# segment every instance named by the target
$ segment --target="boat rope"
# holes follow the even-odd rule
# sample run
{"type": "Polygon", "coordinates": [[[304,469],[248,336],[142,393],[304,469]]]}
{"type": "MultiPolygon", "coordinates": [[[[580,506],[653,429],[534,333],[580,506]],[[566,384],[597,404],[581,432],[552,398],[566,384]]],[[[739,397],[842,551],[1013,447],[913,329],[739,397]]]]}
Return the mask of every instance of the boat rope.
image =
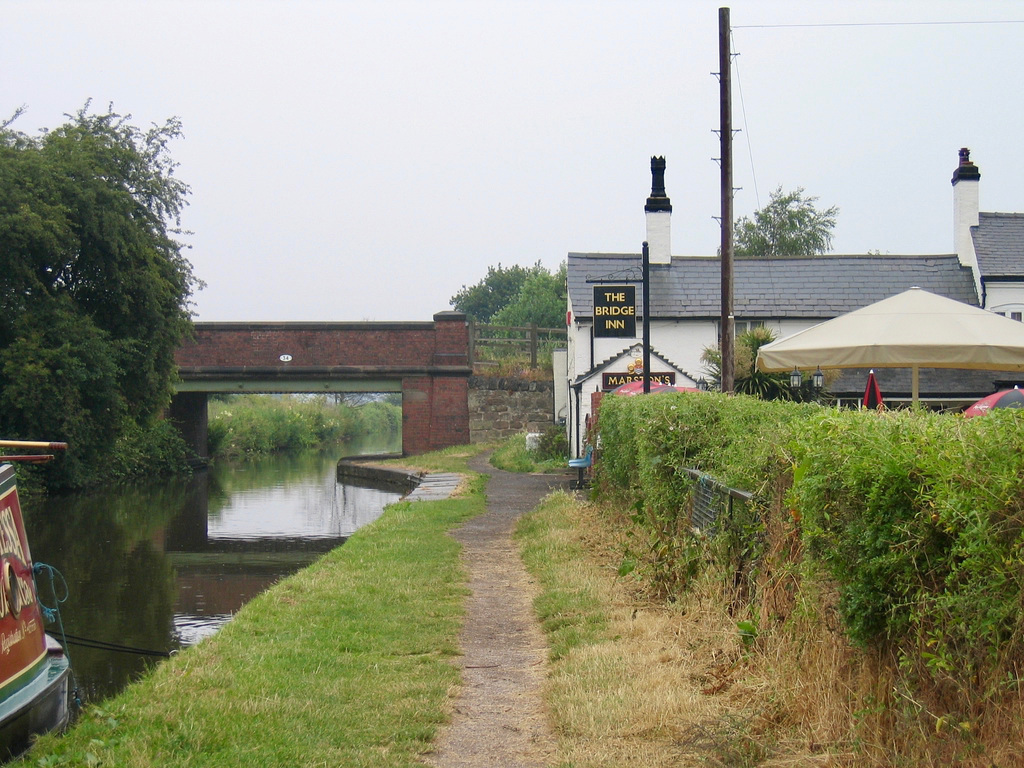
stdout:
{"type": "Polygon", "coordinates": [[[93,639],[67,634],[64,635],[68,643],[89,648],[142,655],[168,658],[172,656],[174,652],[152,650],[118,644],[113,643],[106,641],[93,639]]]}
{"type": "Polygon", "coordinates": [[[72,699],[76,708],[81,709],[82,703],[80,698],[77,680],[68,647],[68,643],[65,632],[60,611],[60,604],[66,601],[70,595],[67,583],[60,571],[46,563],[36,562],[33,566],[33,578],[36,583],[36,595],[45,620],[52,623],[56,622],[61,638],[63,649],[67,658],[73,687],[72,699]],[[54,604],[52,608],[46,605],[41,598],[38,583],[38,577],[45,573],[49,578],[50,591],[53,596],[54,604]],[[63,595],[59,596],[55,577],[59,577],[63,595]]]}
{"type": "Polygon", "coordinates": [[[36,562],[33,569],[35,575],[45,573],[49,576],[51,591],[54,597],[55,606],[51,608],[39,600],[44,617],[50,623],[56,622],[61,633],[62,643],[65,648],[70,644],[89,648],[142,655],[169,658],[173,652],[146,649],[68,634],[64,629],[60,613],[60,605],[66,601],[69,593],[66,581],[59,570],[47,564],[36,562]],[[59,577],[62,596],[58,595],[57,585],[55,577],[59,577]]]}

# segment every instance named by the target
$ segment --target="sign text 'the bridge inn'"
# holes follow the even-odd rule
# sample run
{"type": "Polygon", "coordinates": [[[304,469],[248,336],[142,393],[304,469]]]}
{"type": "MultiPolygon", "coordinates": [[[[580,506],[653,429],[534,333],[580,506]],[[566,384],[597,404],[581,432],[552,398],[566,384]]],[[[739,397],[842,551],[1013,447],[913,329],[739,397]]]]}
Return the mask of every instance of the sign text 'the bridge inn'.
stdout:
{"type": "Polygon", "coordinates": [[[635,286],[595,286],[594,291],[594,337],[636,337],[636,317],[635,286]]]}

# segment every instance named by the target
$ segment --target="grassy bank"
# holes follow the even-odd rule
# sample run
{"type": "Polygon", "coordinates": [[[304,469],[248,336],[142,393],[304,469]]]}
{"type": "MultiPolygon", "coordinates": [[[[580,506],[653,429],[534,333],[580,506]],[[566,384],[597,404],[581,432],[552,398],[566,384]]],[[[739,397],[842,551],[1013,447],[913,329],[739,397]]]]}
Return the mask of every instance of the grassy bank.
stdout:
{"type": "MultiPolygon", "coordinates": [[[[551,662],[546,695],[559,741],[558,768],[663,768],[667,766],[813,766],[854,765],[843,743],[819,744],[803,738],[794,723],[775,719],[780,713],[773,705],[794,681],[783,676],[786,670],[758,656],[745,642],[713,582],[695,584],[688,594],[673,602],[651,598],[635,579],[622,575],[622,553],[635,534],[629,511],[613,504],[583,501],[566,494],[555,494],[519,522],[516,534],[525,562],[542,587],[535,606],[548,638],[551,662]]],[[[820,703],[815,699],[807,701],[808,708],[820,703]]]]}
{"type": "Polygon", "coordinates": [[[243,395],[213,401],[210,406],[208,436],[210,455],[216,458],[229,458],[318,448],[365,434],[397,434],[401,428],[401,407],[389,402],[377,401],[358,406],[335,403],[322,396],[314,397],[243,395]]]}
{"type": "Polygon", "coordinates": [[[526,433],[520,433],[509,438],[494,449],[490,461],[494,466],[509,472],[524,473],[541,473],[562,472],[566,470],[567,452],[564,430],[560,427],[550,427],[546,432],[541,434],[537,448],[532,450],[527,447],[526,433]]]}
{"type": "MultiPolygon", "coordinates": [[[[459,680],[452,663],[466,590],[457,544],[446,532],[485,509],[480,478],[470,481],[461,497],[441,502],[400,503],[309,568],[285,580],[248,603],[217,635],[165,662],[141,682],[85,713],[78,725],[63,737],[45,736],[17,766],[201,766],[205,768],[271,766],[413,766],[446,716],[448,692],[459,680]]],[[[466,471],[464,464],[475,448],[416,457],[417,467],[442,471],[466,471]]]]}

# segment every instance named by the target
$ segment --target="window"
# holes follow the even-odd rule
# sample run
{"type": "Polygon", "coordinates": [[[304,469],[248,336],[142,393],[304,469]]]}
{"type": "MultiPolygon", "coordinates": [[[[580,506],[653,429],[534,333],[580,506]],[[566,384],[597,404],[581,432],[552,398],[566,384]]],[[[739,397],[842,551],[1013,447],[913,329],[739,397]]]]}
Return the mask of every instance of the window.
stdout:
{"type": "MultiPolygon", "coordinates": [[[[734,320],[734,332],[736,337],[748,331],[765,325],[765,321],[755,320],[734,320]]],[[[719,319],[716,323],[717,336],[720,344],[721,341],[721,323],[719,319]]]]}

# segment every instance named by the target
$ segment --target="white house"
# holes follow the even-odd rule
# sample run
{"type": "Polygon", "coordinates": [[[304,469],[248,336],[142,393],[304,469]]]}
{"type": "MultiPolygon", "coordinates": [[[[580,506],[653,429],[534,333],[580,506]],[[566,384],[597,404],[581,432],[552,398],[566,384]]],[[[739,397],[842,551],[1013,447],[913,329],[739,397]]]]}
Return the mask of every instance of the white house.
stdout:
{"type": "MultiPolygon", "coordinates": [[[[938,294],[1018,319],[1024,316],[1024,214],[979,212],[980,173],[964,148],[952,179],[954,203],[954,253],[931,255],[830,255],[761,259],[737,259],[734,263],[734,309],[737,333],[764,324],[781,337],[917,286],[938,294]]],[[[568,253],[568,342],[564,371],[555,371],[565,386],[564,414],[571,454],[580,455],[593,393],[612,390],[628,374],[635,374],[642,347],[641,254],[568,253]],[[635,286],[635,336],[602,336],[601,314],[595,334],[595,293],[619,286],[635,286]]],[[[664,187],[664,158],[652,158],[652,192],[645,205],[650,260],[651,372],[682,386],[695,386],[705,374],[700,358],[704,349],[718,344],[721,310],[721,267],[719,257],[671,256],[671,204],[664,187]]],[[[1004,372],[921,370],[921,399],[936,406],[960,407],[1013,383],[1004,372]]],[[[887,401],[910,400],[910,371],[886,368],[876,373],[887,401]]],[[[867,371],[845,371],[830,390],[840,399],[859,399],[863,394],[867,371]]]]}

